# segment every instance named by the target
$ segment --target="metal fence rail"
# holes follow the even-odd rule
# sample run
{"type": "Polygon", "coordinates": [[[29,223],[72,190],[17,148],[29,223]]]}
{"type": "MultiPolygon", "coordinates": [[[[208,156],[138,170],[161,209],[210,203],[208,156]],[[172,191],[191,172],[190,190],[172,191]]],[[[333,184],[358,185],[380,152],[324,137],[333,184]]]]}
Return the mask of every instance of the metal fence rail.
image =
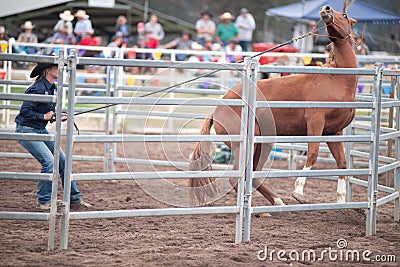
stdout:
{"type": "MultiPolygon", "coordinates": [[[[262,212],[279,212],[336,209],[367,209],[366,232],[368,236],[376,233],[376,213],[377,207],[391,201],[395,203],[394,219],[399,220],[400,161],[399,156],[400,147],[399,142],[400,133],[399,124],[400,97],[398,87],[399,72],[386,70],[381,65],[377,65],[375,70],[363,69],[333,69],[327,68],[258,66],[256,60],[246,59],[244,64],[234,64],[227,66],[210,63],[194,63],[178,65],[172,62],[154,61],[141,61],[117,59],[77,58],[75,50],[66,59],[60,49],[60,57],[0,55],[0,60],[5,60],[58,63],[61,74],[66,64],[68,82],[63,84],[63,79],[59,79],[57,97],[47,97],[46,101],[57,101],[57,114],[61,114],[65,93],[62,87],[68,86],[68,113],[73,114],[79,110],[74,104],[101,104],[159,106],[181,105],[190,106],[210,106],[227,105],[242,107],[242,124],[240,134],[226,136],[172,135],[119,134],[117,130],[118,115],[136,116],[141,114],[135,111],[126,112],[118,107],[112,109],[108,108],[98,114],[106,117],[106,125],[104,134],[74,134],[73,117],[67,121],[66,146],[65,186],[61,205],[61,248],[66,249],[68,245],[69,220],[103,218],[227,213],[236,214],[235,242],[240,242],[250,240],[251,214],[262,212]],[[236,206],[182,208],[69,212],[70,182],[74,180],[125,180],[132,179],[174,179],[208,177],[224,178],[239,177],[239,188],[236,206]],[[106,84],[100,88],[106,90],[106,96],[100,97],[75,96],[75,90],[79,85],[76,81],[76,72],[77,64],[92,64],[105,66],[109,69],[118,66],[134,66],[168,68],[183,68],[230,70],[242,70],[243,100],[222,100],[204,97],[196,99],[182,98],[122,97],[122,91],[157,92],[158,88],[125,87],[115,83],[111,85],[111,75],[115,81],[118,75],[118,69],[112,74],[108,71],[106,84]],[[240,143],[239,170],[231,170],[203,172],[176,171],[160,172],[115,172],[114,164],[124,160],[116,156],[116,143],[125,142],[192,142],[205,140],[214,142],[235,141],[240,143]],[[258,70],[268,72],[369,75],[374,77],[373,92],[372,96],[364,96],[356,102],[268,102],[256,101],[254,93],[258,70]],[[253,137],[255,118],[250,110],[256,108],[352,108],[371,110],[372,119],[366,124],[352,123],[344,136],[265,136],[253,137]],[[351,190],[353,185],[368,187],[367,202],[330,203],[278,206],[260,206],[254,207],[250,206],[252,178],[273,178],[293,176],[308,176],[312,178],[334,179],[339,175],[346,175],[349,202],[351,198],[351,190]],[[346,157],[348,161],[348,168],[344,170],[335,169],[329,170],[295,171],[291,163],[289,170],[274,170],[252,171],[253,146],[248,144],[270,142],[295,151],[305,149],[298,143],[317,142],[346,142],[346,157]],[[111,161],[111,166],[105,163],[104,172],[92,173],[72,173],[72,160],[86,160],[111,161]],[[73,143],[98,142],[105,143],[104,156],[79,156],[72,153],[73,143]],[[395,93],[394,98],[382,98],[381,89],[384,75],[397,78],[391,85],[395,93]],[[394,187],[377,184],[378,173],[393,172],[394,187]],[[383,140],[393,140],[394,153],[383,155],[381,149],[383,140]],[[393,109],[393,115],[388,117],[389,126],[381,126],[381,112],[383,108],[393,109]],[[353,168],[357,165],[355,158],[367,159],[361,168],[353,168]],[[370,153],[357,150],[356,144],[366,145],[370,153]],[[389,194],[377,200],[378,190],[389,194]],[[357,178],[357,176],[368,176],[368,181],[357,178]],[[362,134],[355,133],[362,130],[362,134]]],[[[53,175],[38,174],[30,176],[33,180],[46,179],[53,181],[52,202],[50,213],[26,213],[0,212],[0,219],[49,220],[49,250],[54,248],[55,223],[57,207],[57,182],[58,164],[55,164],[53,175]]],[[[34,136],[0,132],[0,139],[9,140],[35,140],[40,137],[44,140],[55,141],[56,148],[55,157],[58,161],[61,131],[61,121],[57,120],[55,134],[47,136],[34,136]]],[[[28,95],[4,93],[0,95],[0,99],[9,100],[32,100],[28,95]]],[[[25,179],[29,174],[0,172],[0,179],[25,179]]],[[[197,91],[190,88],[172,88],[171,93],[193,93],[197,91]]],[[[196,93],[221,95],[224,91],[216,90],[200,90],[196,93]]],[[[170,116],[172,111],[157,111],[152,116],[170,116]]],[[[192,118],[198,115],[174,114],[182,118],[192,118]]],[[[186,165],[182,162],[172,162],[169,166],[176,164],[186,165]]],[[[159,161],[160,165],[168,166],[166,162],[159,161]]],[[[23,153],[18,153],[15,157],[24,157],[23,153]]],[[[14,108],[9,103],[3,108],[14,108]]],[[[1,153],[0,156],[12,156],[7,153],[1,153]]],[[[128,162],[132,162],[136,159],[124,159],[128,162]]],[[[145,164],[144,160],[138,160],[139,164],[145,164]]],[[[293,161],[293,156],[289,155],[288,160],[293,161]]],[[[44,97],[36,100],[43,102],[44,97]]],[[[329,151],[322,147],[320,151],[329,151]]]]}

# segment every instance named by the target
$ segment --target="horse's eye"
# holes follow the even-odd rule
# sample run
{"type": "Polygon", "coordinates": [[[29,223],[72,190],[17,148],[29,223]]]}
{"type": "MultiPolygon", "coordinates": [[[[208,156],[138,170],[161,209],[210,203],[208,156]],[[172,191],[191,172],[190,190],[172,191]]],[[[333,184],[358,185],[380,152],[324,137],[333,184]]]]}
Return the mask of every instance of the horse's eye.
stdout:
{"type": "Polygon", "coordinates": [[[347,14],[345,13],[343,13],[343,17],[346,18],[347,18],[347,14]]]}

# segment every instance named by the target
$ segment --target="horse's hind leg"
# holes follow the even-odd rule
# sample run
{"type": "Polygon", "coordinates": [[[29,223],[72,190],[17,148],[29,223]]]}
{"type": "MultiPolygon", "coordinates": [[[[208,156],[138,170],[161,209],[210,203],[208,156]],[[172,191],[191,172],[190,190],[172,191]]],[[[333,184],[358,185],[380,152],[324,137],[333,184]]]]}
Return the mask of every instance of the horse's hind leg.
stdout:
{"type": "MultiPolygon", "coordinates": [[[[327,142],[327,144],[332,154],[336,161],[338,169],[345,169],[346,167],[346,160],[344,150],[344,143],[342,142],[327,142]]],[[[339,176],[338,178],[337,191],[337,201],[338,203],[342,203],[346,202],[346,187],[345,176],[339,176]]]]}
{"type": "MultiPolygon", "coordinates": [[[[256,145],[255,149],[254,160],[254,164],[253,169],[256,171],[261,171],[265,163],[268,159],[268,157],[272,149],[272,144],[260,144],[260,143],[256,145]]],[[[263,179],[258,179],[253,179],[253,186],[273,205],[285,205],[283,201],[267,186],[263,183],[263,179]]]]}

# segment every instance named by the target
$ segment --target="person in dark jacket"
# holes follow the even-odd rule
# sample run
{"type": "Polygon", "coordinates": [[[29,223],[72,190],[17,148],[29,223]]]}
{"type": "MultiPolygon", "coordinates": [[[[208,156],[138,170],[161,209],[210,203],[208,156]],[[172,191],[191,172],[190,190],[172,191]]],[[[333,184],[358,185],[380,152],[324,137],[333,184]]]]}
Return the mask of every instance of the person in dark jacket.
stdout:
{"type": "MultiPolygon", "coordinates": [[[[24,101],[18,114],[15,119],[16,125],[16,132],[21,133],[49,134],[46,128],[48,122],[54,119],[55,109],[55,103],[34,102],[24,101]]],[[[55,80],[58,78],[58,66],[54,64],[42,63],[38,63],[32,71],[30,75],[31,79],[37,77],[35,81],[24,93],[28,94],[54,95],[56,90],[55,80]]],[[[54,142],[44,141],[34,141],[20,140],[19,142],[41,165],[41,173],[53,173],[54,157],[54,142]]],[[[43,210],[50,209],[51,194],[52,188],[52,182],[48,181],[39,181],[37,193],[38,202],[36,207],[43,210]]],[[[90,204],[86,203],[81,200],[81,192],[77,189],[76,182],[72,180],[71,185],[71,193],[70,200],[71,204],[78,204],[90,208],[90,204]]],[[[65,153],[60,149],[59,164],[59,171],[62,183],[64,186],[65,153]]],[[[63,121],[67,120],[67,114],[63,113],[61,119],[63,121]]]]}

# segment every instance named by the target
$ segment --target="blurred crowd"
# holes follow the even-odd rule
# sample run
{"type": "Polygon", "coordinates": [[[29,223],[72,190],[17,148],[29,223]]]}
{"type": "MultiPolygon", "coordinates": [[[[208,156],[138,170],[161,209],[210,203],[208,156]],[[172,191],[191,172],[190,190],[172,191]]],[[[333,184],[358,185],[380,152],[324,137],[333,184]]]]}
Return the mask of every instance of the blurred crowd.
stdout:
{"type": "MultiPolygon", "coordinates": [[[[231,13],[225,12],[220,16],[218,25],[214,20],[211,13],[207,11],[202,12],[200,17],[196,23],[196,35],[193,39],[191,31],[182,31],[181,35],[175,39],[167,43],[163,43],[165,32],[156,15],[152,14],[147,22],[141,22],[136,25],[137,36],[133,36],[127,23],[126,17],[122,15],[116,18],[115,30],[113,35],[106,46],[111,48],[116,47],[159,48],[170,48],[182,50],[198,50],[234,52],[251,51],[251,46],[252,34],[256,26],[255,21],[253,17],[246,8],[241,8],[239,17],[235,18],[231,13]]],[[[59,14],[59,19],[54,24],[52,36],[47,36],[44,42],[61,45],[99,46],[100,45],[105,45],[100,37],[96,35],[90,16],[85,10],[79,10],[73,14],[70,10],[66,10],[59,14]]],[[[46,54],[50,51],[42,51],[43,49],[37,46],[29,46],[28,42],[38,44],[38,37],[35,33],[36,25],[31,21],[25,21],[18,36],[9,37],[6,28],[0,25],[0,40],[8,41],[12,37],[18,42],[28,43],[26,45],[12,46],[12,53],[36,54],[37,53],[46,54]]],[[[113,57],[116,53],[108,52],[95,52],[92,50],[79,49],[78,56],[85,56],[113,57]]],[[[134,56],[131,52],[126,58],[154,59],[153,55],[146,53],[138,53],[134,56]]],[[[178,54],[175,59],[179,61],[187,60],[189,56],[182,54],[178,54]]],[[[200,60],[216,60],[210,57],[205,56],[198,59],[200,60]]],[[[237,56],[226,59],[232,62],[238,60],[237,56]]]]}
{"type": "MultiPolygon", "coordinates": [[[[122,15],[116,18],[114,34],[108,42],[104,42],[101,37],[96,35],[90,16],[85,10],[79,10],[73,14],[70,10],[66,10],[60,14],[53,28],[53,35],[47,37],[45,42],[60,45],[99,46],[107,46],[107,49],[99,50],[79,48],[77,56],[111,58],[116,56],[116,48],[160,48],[184,50],[217,51],[223,52],[225,56],[216,56],[209,53],[194,56],[187,53],[177,53],[174,60],[181,61],[230,62],[228,63],[238,62],[243,59],[241,52],[247,52],[252,50],[252,44],[253,32],[257,26],[254,18],[247,8],[240,8],[237,18],[229,12],[224,12],[218,17],[218,21],[214,19],[212,14],[207,10],[202,12],[195,25],[196,30],[194,38],[189,30],[182,31],[180,36],[169,42],[163,42],[165,35],[163,27],[158,21],[158,16],[151,14],[147,22],[140,22],[132,27],[127,24],[127,18],[122,15]]],[[[21,33],[15,37],[17,42],[22,42],[27,44],[12,47],[12,53],[39,54],[57,54],[57,47],[50,50],[33,46],[29,46],[29,43],[38,43],[38,37],[35,33],[35,24],[31,21],[26,21],[21,27],[21,33]]],[[[123,58],[153,60],[162,56],[155,53],[133,52],[127,51],[123,58]]],[[[358,35],[355,39],[355,53],[361,55],[366,55],[370,53],[368,48],[363,42],[363,36],[358,35]]],[[[4,26],[0,26],[0,40],[8,41],[9,37],[4,26]]],[[[132,73],[138,73],[138,69],[132,69],[132,73]]]]}

